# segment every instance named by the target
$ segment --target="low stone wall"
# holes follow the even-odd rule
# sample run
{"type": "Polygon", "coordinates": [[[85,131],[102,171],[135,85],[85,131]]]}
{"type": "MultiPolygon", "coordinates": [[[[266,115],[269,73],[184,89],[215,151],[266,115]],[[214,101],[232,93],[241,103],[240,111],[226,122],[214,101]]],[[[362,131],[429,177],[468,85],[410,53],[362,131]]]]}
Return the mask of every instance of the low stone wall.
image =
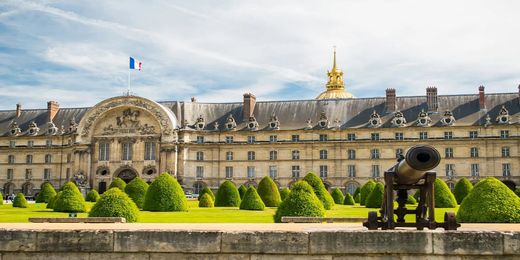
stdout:
{"type": "Polygon", "coordinates": [[[520,232],[466,231],[417,231],[413,230],[389,231],[334,231],[324,230],[291,232],[287,231],[175,231],[123,230],[22,230],[4,229],[0,231],[0,260],[23,259],[136,259],[315,259],[363,259],[367,258],[402,259],[411,259],[417,257],[432,259],[476,259],[481,258],[520,259],[520,232]]]}

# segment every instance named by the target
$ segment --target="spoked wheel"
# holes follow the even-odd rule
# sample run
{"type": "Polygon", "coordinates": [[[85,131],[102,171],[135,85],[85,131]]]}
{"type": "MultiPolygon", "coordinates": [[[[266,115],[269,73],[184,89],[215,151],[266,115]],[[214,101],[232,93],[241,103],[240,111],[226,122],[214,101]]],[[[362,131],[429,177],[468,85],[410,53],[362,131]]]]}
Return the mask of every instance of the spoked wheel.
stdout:
{"type": "Polygon", "coordinates": [[[457,229],[460,225],[458,224],[456,220],[456,216],[454,212],[446,212],[444,216],[444,226],[445,230],[457,230],[457,229]]]}
{"type": "Polygon", "coordinates": [[[377,230],[378,228],[377,212],[372,211],[368,213],[367,225],[365,226],[370,230],[377,230]]]}

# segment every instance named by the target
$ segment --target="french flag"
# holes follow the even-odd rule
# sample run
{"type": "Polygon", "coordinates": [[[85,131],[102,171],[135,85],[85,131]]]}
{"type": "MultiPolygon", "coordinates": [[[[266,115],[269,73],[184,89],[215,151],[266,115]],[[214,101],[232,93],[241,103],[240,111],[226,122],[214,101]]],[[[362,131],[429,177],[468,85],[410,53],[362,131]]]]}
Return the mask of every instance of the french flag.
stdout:
{"type": "Polygon", "coordinates": [[[130,57],[129,65],[129,69],[138,69],[140,71],[142,67],[142,62],[139,60],[135,59],[132,57],[130,57]]]}

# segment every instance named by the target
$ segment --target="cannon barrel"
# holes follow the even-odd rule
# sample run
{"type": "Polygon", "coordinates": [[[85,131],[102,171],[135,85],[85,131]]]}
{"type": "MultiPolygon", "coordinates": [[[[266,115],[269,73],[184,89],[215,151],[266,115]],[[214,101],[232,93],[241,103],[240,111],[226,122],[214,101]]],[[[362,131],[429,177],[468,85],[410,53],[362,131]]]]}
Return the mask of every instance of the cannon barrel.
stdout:
{"type": "Polygon", "coordinates": [[[424,175],[428,171],[435,168],[440,162],[440,155],[438,151],[433,147],[428,145],[419,145],[410,148],[403,159],[394,166],[394,170],[396,174],[396,183],[409,185],[417,183],[424,175]]]}

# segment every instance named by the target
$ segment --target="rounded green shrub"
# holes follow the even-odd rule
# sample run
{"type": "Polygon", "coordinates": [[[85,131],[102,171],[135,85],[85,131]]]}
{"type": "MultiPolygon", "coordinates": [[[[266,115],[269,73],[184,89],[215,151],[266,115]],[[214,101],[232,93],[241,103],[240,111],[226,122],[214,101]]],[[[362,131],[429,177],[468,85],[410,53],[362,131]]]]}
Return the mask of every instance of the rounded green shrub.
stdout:
{"type": "Polygon", "coordinates": [[[2,193],[0,191],[0,205],[3,205],[4,203],[4,198],[2,193]]]}
{"type": "Polygon", "coordinates": [[[215,196],[212,191],[208,186],[207,186],[203,188],[199,194],[198,200],[200,201],[202,196],[205,194],[208,194],[212,199],[213,202],[215,200],[215,196]]]}
{"type": "Polygon", "coordinates": [[[360,192],[360,205],[365,205],[366,200],[369,195],[375,187],[377,183],[372,180],[370,180],[362,186],[360,192]]]}
{"type": "Polygon", "coordinates": [[[91,190],[87,193],[85,201],[86,200],[88,202],[97,202],[100,198],[100,196],[98,192],[94,189],[91,190]]]}
{"type": "Polygon", "coordinates": [[[49,199],[57,194],[54,188],[49,182],[45,182],[42,186],[42,188],[36,199],[35,203],[48,203],[49,199]]]}
{"type": "Polygon", "coordinates": [[[13,207],[22,208],[26,208],[28,207],[28,203],[23,193],[18,193],[14,199],[13,203],[13,207]]]}
{"type": "Polygon", "coordinates": [[[280,196],[282,201],[290,194],[291,190],[287,187],[283,189],[280,192],[280,196]]]}
{"type": "Polygon", "coordinates": [[[514,194],[507,186],[497,179],[492,177],[488,177],[479,182],[462,202],[457,214],[457,220],[460,222],[469,222],[484,223],[488,222],[503,223],[520,223],[520,198],[514,195],[514,194]]]}
{"type": "Polygon", "coordinates": [[[382,204],[384,195],[384,186],[382,183],[378,182],[375,187],[368,196],[365,202],[367,202],[365,204],[367,208],[380,208],[382,204]]]}
{"type": "Polygon", "coordinates": [[[415,196],[409,195],[407,199],[406,204],[413,205],[417,204],[417,202],[415,198],[413,197],[415,196]]]}
{"type": "Polygon", "coordinates": [[[434,185],[434,189],[435,205],[436,208],[454,208],[457,206],[457,202],[453,194],[447,185],[442,179],[436,178],[434,185]]]}
{"type": "Polygon", "coordinates": [[[238,188],[239,194],[241,199],[243,199],[244,196],[247,191],[247,188],[243,185],[242,185],[238,188]]]}
{"type": "Polygon", "coordinates": [[[104,193],[92,208],[88,215],[90,217],[122,217],[126,219],[126,222],[137,222],[139,214],[139,210],[137,206],[131,198],[124,192],[119,189],[110,189],[104,193]]]}
{"type": "Polygon", "coordinates": [[[122,191],[124,191],[127,184],[121,178],[117,177],[115,178],[114,178],[112,182],[109,186],[109,189],[116,187],[120,189],[122,191]]]}
{"type": "Polygon", "coordinates": [[[149,211],[186,211],[188,207],[186,197],[182,188],[176,179],[167,173],[163,173],[150,184],[146,193],[144,202],[143,209],[149,211]]]}
{"type": "Polygon", "coordinates": [[[258,193],[265,205],[265,206],[270,207],[277,207],[279,206],[281,202],[281,198],[278,187],[274,181],[268,176],[264,176],[266,177],[263,177],[258,186],[258,193]]]}
{"type": "Polygon", "coordinates": [[[314,217],[323,217],[325,214],[325,209],[322,202],[320,200],[315,194],[313,189],[307,182],[303,181],[297,181],[292,187],[291,192],[288,197],[284,200],[282,202],[278,208],[274,216],[274,221],[278,223],[281,222],[282,216],[291,216],[314,217]]]}
{"type": "Polygon", "coordinates": [[[255,188],[252,186],[250,186],[244,196],[243,200],[242,200],[240,205],[240,209],[245,210],[264,210],[265,206],[265,205],[255,188]]]}
{"type": "Polygon", "coordinates": [[[355,198],[360,192],[361,188],[359,187],[357,187],[356,190],[355,190],[353,195],[351,195],[355,198]]]}
{"type": "Polygon", "coordinates": [[[220,186],[217,191],[215,202],[215,206],[218,207],[239,207],[241,201],[239,192],[235,185],[230,181],[226,179],[220,186]]]}
{"type": "Polygon", "coordinates": [[[342,205],[344,202],[345,197],[342,192],[339,188],[335,188],[331,193],[331,195],[335,203],[338,204],[342,205]]]}
{"type": "Polygon", "coordinates": [[[455,197],[458,204],[461,204],[463,199],[470,193],[473,188],[473,186],[471,182],[466,178],[461,178],[456,184],[453,192],[455,197]]]}
{"type": "Polygon", "coordinates": [[[134,201],[138,208],[143,208],[143,206],[147,190],[148,190],[149,186],[142,178],[138,177],[136,177],[125,186],[124,192],[134,201]]]}
{"type": "Polygon", "coordinates": [[[323,205],[326,210],[330,210],[335,205],[334,201],[332,197],[325,187],[322,181],[317,175],[312,172],[309,172],[304,178],[303,180],[307,182],[312,187],[314,191],[316,196],[322,201],[323,205]]]}
{"type": "Polygon", "coordinates": [[[355,205],[355,201],[353,197],[350,193],[347,192],[347,193],[344,199],[344,203],[342,204],[347,205],[355,205]]]}
{"type": "Polygon", "coordinates": [[[201,196],[199,196],[199,202],[198,206],[201,207],[207,207],[211,208],[214,207],[214,201],[212,197],[209,193],[205,193],[201,196]]]}
{"type": "Polygon", "coordinates": [[[515,192],[518,197],[520,197],[520,188],[517,188],[515,192]]]}
{"type": "Polygon", "coordinates": [[[361,197],[360,199],[361,195],[359,192],[355,197],[354,199],[356,203],[360,203],[361,199],[361,197]]]}
{"type": "Polygon", "coordinates": [[[46,208],[51,209],[53,209],[53,206],[56,199],[60,193],[62,191],[59,191],[56,195],[50,198],[48,204],[47,202],[46,208]]]}
{"type": "Polygon", "coordinates": [[[69,181],[62,186],[61,191],[53,203],[53,210],[57,212],[86,212],[85,200],[83,196],[76,185],[69,181]]]}

